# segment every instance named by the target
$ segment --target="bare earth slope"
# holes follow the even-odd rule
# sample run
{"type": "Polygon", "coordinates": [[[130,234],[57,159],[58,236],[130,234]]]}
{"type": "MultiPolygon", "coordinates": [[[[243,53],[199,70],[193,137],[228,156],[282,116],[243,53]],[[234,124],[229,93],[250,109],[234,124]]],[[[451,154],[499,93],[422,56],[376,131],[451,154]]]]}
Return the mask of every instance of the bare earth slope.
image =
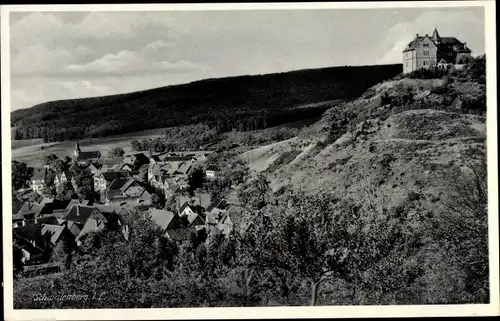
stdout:
{"type": "Polygon", "coordinates": [[[282,186],[290,185],[296,189],[309,192],[322,188],[362,202],[368,193],[380,200],[389,201],[396,206],[411,194],[418,195],[420,205],[432,212],[439,206],[442,193],[446,191],[449,177],[453,177],[453,171],[470,163],[485,153],[485,138],[486,134],[485,117],[452,107],[437,103],[439,96],[430,92],[444,85],[441,80],[404,79],[385,82],[370,89],[370,98],[361,98],[342,107],[342,113],[353,112],[357,117],[342,135],[336,139],[329,139],[328,132],[333,125],[331,119],[337,117],[340,109],[328,111],[322,120],[311,127],[299,137],[253,150],[242,156],[255,171],[265,171],[275,192],[282,186]],[[381,106],[381,95],[395,89],[402,89],[398,86],[414,86],[414,101],[404,106],[381,106]],[[281,154],[295,150],[295,157],[283,164],[276,164],[280,159],[281,154]]]}

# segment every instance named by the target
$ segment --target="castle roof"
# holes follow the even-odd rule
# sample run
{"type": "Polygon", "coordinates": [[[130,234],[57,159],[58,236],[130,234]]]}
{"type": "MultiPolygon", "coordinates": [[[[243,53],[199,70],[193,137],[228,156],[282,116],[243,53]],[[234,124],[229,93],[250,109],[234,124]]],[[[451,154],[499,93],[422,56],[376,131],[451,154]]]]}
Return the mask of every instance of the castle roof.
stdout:
{"type": "Polygon", "coordinates": [[[417,34],[415,38],[407,45],[403,51],[404,52],[415,50],[418,46],[425,38],[429,38],[438,48],[439,52],[444,53],[454,52],[461,53],[470,53],[471,51],[466,45],[454,37],[443,37],[439,36],[437,29],[434,30],[432,37],[424,36],[420,36],[417,34]]]}

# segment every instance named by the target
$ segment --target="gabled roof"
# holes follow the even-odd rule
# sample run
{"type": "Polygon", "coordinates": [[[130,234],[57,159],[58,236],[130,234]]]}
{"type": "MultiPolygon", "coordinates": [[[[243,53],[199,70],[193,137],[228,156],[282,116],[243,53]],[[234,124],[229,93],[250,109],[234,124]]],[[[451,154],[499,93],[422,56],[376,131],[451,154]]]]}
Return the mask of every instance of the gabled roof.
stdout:
{"type": "Polygon", "coordinates": [[[124,190],[126,185],[129,184],[129,181],[134,181],[133,179],[125,177],[117,177],[119,178],[115,178],[111,183],[108,188],[108,191],[122,191],[124,190]]]}
{"type": "Polygon", "coordinates": [[[66,209],[71,202],[71,200],[59,200],[55,199],[51,202],[47,203],[45,203],[43,208],[40,213],[41,214],[46,214],[63,211],[66,209]]]}
{"type": "Polygon", "coordinates": [[[111,182],[117,178],[128,177],[130,176],[130,173],[127,171],[114,171],[110,172],[105,172],[101,173],[105,180],[111,182]]]}
{"type": "Polygon", "coordinates": [[[52,214],[48,214],[50,215],[39,217],[36,219],[37,223],[41,224],[45,224],[60,225],[59,221],[60,219],[60,218],[52,214]]]}
{"type": "Polygon", "coordinates": [[[101,157],[101,153],[98,151],[87,151],[83,152],[80,152],[77,158],[77,161],[84,161],[94,159],[98,159],[101,157]]]}
{"type": "Polygon", "coordinates": [[[184,215],[186,216],[190,226],[192,226],[195,221],[199,221],[200,224],[196,224],[199,225],[203,225],[205,224],[205,220],[199,214],[195,213],[191,213],[191,214],[184,215]]]}
{"type": "Polygon", "coordinates": [[[152,155],[150,158],[150,160],[152,160],[156,162],[160,162],[161,161],[159,156],[157,155],[152,155]]]}
{"type": "Polygon", "coordinates": [[[77,223],[84,224],[91,216],[95,209],[94,207],[89,206],[77,205],[73,205],[72,207],[64,219],[68,221],[73,221],[77,223]]]}
{"type": "Polygon", "coordinates": [[[186,202],[191,205],[194,206],[200,206],[204,209],[208,209],[211,204],[211,199],[210,194],[206,193],[198,193],[193,196],[180,196],[179,199],[179,203],[182,204],[186,202]]]}
{"type": "Polygon", "coordinates": [[[216,208],[223,209],[227,208],[228,206],[225,200],[224,199],[220,199],[211,203],[206,209],[207,212],[211,212],[212,210],[216,208]]]}
{"type": "Polygon", "coordinates": [[[33,170],[33,174],[31,178],[31,180],[43,180],[45,179],[45,175],[46,171],[45,168],[34,168],[33,170]]]}
{"type": "Polygon", "coordinates": [[[122,159],[120,158],[102,158],[98,160],[98,164],[103,165],[111,166],[120,164],[122,163],[122,159]]]}
{"type": "Polygon", "coordinates": [[[190,161],[194,158],[191,154],[191,156],[170,156],[164,157],[163,161],[166,162],[179,162],[190,161]]]}
{"type": "Polygon", "coordinates": [[[72,221],[67,221],[67,225],[66,226],[68,229],[75,237],[79,235],[81,231],[81,228],[76,222],[72,221]]]}
{"type": "Polygon", "coordinates": [[[148,212],[153,222],[154,222],[164,231],[166,230],[175,218],[176,216],[174,213],[167,210],[160,210],[155,208],[151,208],[148,212]]]}
{"type": "Polygon", "coordinates": [[[220,221],[223,225],[224,224],[228,223],[227,222],[228,217],[232,223],[234,227],[237,231],[245,231],[249,223],[249,217],[250,213],[242,207],[232,205],[228,207],[227,211],[222,217],[220,221]]]}
{"type": "Polygon", "coordinates": [[[13,238],[26,240],[30,241],[34,241],[36,240],[41,236],[42,226],[41,224],[31,224],[23,226],[14,228],[13,229],[13,238]]]}
{"type": "Polygon", "coordinates": [[[24,204],[25,202],[22,201],[18,199],[13,197],[12,202],[12,213],[14,214],[18,213],[24,204]]]}
{"type": "Polygon", "coordinates": [[[217,165],[211,164],[212,165],[208,165],[206,170],[209,171],[219,171],[219,167],[217,165]]]}
{"type": "Polygon", "coordinates": [[[55,245],[62,235],[63,232],[65,228],[65,226],[56,225],[42,224],[42,228],[41,233],[42,235],[49,234],[51,243],[55,245]]]}
{"type": "Polygon", "coordinates": [[[148,156],[143,152],[139,152],[131,154],[135,159],[135,162],[137,162],[142,165],[143,164],[149,164],[150,162],[150,160],[148,156]]]}
{"type": "Polygon", "coordinates": [[[21,208],[18,212],[17,214],[22,215],[31,214],[35,214],[35,216],[41,213],[45,205],[34,202],[24,202],[24,203],[21,208]]]}
{"type": "Polygon", "coordinates": [[[95,204],[94,207],[98,209],[101,213],[117,213],[120,211],[121,207],[117,205],[111,205],[95,204]]]}
{"type": "Polygon", "coordinates": [[[78,204],[79,204],[79,200],[75,199],[71,199],[67,205],[65,209],[69,211],[73,205],[78,204]]]}

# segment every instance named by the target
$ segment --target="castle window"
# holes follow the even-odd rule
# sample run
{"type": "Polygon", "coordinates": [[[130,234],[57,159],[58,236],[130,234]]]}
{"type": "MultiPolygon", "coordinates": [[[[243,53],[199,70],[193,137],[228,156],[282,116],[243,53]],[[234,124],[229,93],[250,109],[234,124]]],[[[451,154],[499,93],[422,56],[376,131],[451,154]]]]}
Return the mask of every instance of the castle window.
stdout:
{"type": "Polygon", "coordinates": [[[429,51],[424,51],[423,54],[425,56],[429,56],[429,51]]]}
{"type": "Polygon", "coordinates": [[[429,46],[429,44],[423,44],[423,48],[424,47],[428,48],[429,46]]]}
{"type": "Polygon", "coordinates": [[[428,65],[428,61],[423,61],[423,65],[428,65]]]}

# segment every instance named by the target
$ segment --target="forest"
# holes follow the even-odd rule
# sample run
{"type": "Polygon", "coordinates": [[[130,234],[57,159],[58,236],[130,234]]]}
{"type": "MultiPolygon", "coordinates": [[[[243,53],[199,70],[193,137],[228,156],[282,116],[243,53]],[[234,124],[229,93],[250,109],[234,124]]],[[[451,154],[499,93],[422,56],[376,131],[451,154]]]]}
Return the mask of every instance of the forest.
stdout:
{"type": "Polygon", "coordinates": [[[319,118],[327,108],[338,102],[356,98],[370,87],[384,80],[394,77],[402,71],[401,64],[372,66],[338,67],[253,76],[244,76],[204,80],[181,85],[170,86],[132,93],[109,96],[55,101],[40,104],[31,108],[18,110],[11,113],[12,138],[17,140],[38,138],[48,142],[97,137],[103,137],[150,129],[202,123],[223,132],[237,130],[252,130],[266,128],[300,120],[319,118]],[[322,103],[317,106],[307,105],[322,103]]]}

